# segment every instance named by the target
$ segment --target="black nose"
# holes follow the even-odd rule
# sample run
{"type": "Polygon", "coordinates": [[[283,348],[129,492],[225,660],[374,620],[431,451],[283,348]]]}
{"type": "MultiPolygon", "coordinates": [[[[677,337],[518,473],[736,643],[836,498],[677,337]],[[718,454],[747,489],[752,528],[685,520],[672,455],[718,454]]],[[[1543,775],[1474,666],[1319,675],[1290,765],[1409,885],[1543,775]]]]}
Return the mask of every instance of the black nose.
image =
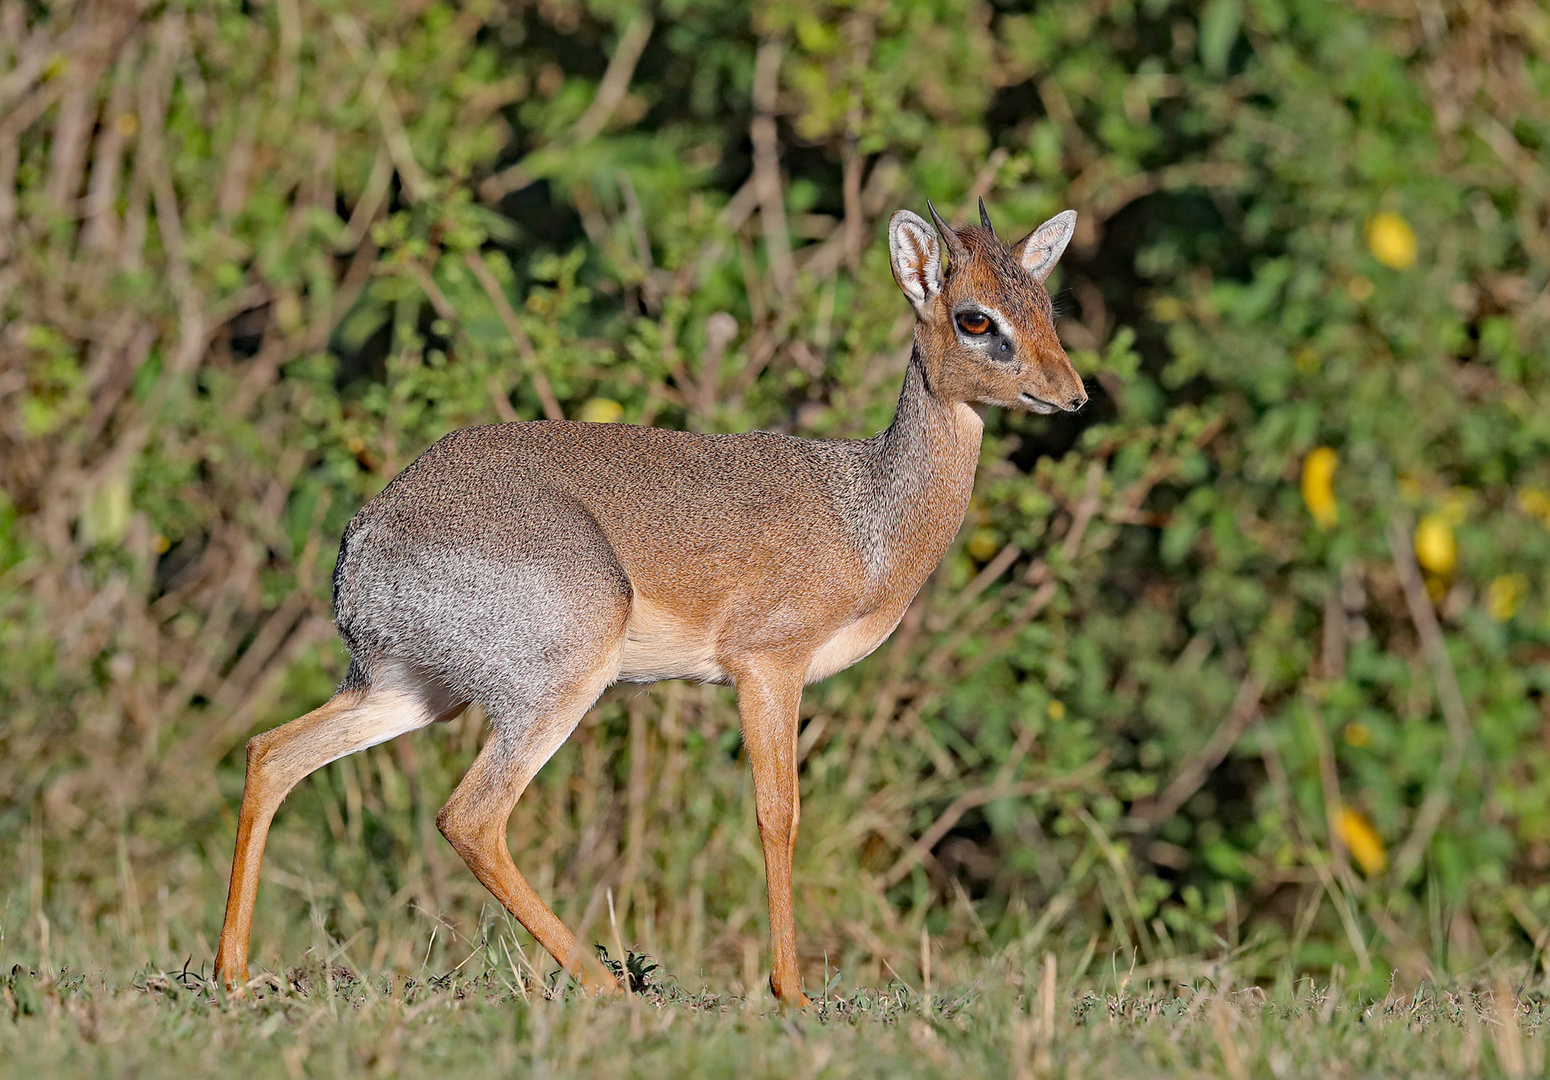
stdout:
{"type": "Polygon", "coordinates": [[[1085,392],[1080,392],[1070,398],[1066,406],[1069,411],[1077,411],[1087,403],[1089,399],[1085,392]]]}

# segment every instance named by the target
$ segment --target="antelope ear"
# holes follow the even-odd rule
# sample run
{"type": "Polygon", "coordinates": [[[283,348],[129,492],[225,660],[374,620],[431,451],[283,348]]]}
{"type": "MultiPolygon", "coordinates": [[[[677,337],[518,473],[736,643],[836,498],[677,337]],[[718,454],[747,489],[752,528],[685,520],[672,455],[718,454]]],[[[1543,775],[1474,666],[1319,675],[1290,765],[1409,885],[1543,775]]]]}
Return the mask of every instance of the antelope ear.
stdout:
{"type": "Polygon", "coordinates": [[[1045,281],[1062,255],[1073,236],[1077,215],[1074,210],[1066,210],[1056,215],[1038,227],[1014,248],[1014,254],[1026,270],[1041,284],[1045,281]]]}
{"type": "Polygon", "coordinates": [[[892,270],[898,285],[917,311],[940,292],[942,283],[940,239],[926,221],[910,211],[901,209],[892,216],[889,225],[889,240],[892,270]]]}

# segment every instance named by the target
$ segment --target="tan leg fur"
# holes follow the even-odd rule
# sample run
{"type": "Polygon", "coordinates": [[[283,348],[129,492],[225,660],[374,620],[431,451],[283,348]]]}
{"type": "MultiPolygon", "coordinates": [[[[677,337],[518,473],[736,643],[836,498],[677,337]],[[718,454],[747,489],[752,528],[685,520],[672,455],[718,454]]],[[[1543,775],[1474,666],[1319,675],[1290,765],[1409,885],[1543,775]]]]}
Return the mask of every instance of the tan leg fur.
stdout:
{"type": "Polygon", "coordinates": [[[756,813],[766,864],[773,968],[770,980],[771,991],[784,1003],[804,1008],[811,1003],[803,992],[797,959],[793,893],[792,864],[800,812],[796,757],[798,714],[805,664],[799,668],[771,661],[747,665],[736,682],[746,748],[754,777],[756,813]]]}

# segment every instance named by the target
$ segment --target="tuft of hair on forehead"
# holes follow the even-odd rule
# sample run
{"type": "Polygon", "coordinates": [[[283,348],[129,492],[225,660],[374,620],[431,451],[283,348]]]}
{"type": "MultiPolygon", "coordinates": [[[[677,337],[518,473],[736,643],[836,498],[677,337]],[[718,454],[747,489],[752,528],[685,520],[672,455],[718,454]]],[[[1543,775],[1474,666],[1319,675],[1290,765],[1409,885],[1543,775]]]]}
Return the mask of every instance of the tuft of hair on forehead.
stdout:
{"type": "Polygon", "coordinates": [[[1010,249],[991,231],[976,225],[965,225],[953,230],[974,255],[982,255],[999,250],[1010,253],[1010,249]]]}
{"type": "Polygon", "coordinates": [[[1013,248],[1000,241],[994,234],[980,227],[967,225],[955,231],[968,255],[962,263],[950,263],[944,279],[944,286],[976,298],[1001,312],[1017,326],[1026,327],[1052,323],[1054,315],[1049,296],[1043,286],[1020,261],[1013,248]]]}
{"type": "MultiPolygon", "coordinates": [[[[1008,286],[1024,286],[1036,289],[1043,288],[1028,273],[1017,258],[1012,248],[1000,240],[994,233],[979,226],[967,225],[953,230],[970,254],[970,262],[1008,286]]],[[[948,276],[952,276],[955,271],[968,268],[949,265],[948,276]]]]}

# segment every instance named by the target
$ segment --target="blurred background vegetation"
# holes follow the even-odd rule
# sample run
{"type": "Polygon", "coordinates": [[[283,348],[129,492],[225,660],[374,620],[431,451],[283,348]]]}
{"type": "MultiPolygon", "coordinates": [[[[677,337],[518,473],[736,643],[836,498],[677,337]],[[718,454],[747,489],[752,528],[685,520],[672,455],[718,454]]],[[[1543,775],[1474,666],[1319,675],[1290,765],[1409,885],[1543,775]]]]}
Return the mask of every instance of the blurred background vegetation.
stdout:
{"type": "MultiPolygon", "coordinates": [[[[247,737],[317,705],[344,671],[327,593],[339,534],[354,510],[436,437],[456,426],[553,416],[724,431],[865,437],[889,422],[908,346],[911,314],[887,273],[883,222],[928,197],[960,220],[983,195],[1004,236],[1075,207],[1079,232],[1055,279],[1061,333],[1094,399],[1079,416],[991,416],[976,497],[961,537],[887,646],[805,695],[797,879],[805,977],[885,982],[933,938],[941,962],[1049,951],[1162,973],[1229,957],[1252,976],[1445,977],[1502,956],[1539,957],[1550,922],[1550,197],[1550,11],[1532,0],[1038,0],[791,0],[755,5],[718,0],[322,0],[0,0],[0,867],[5,956],[162,967],[214,955],[247,737]]],[[[682,982],[755,980],[765,943],[762,863],[730,692],[675,683],[611,690],[522,801],[510,831],[518,864],[583,937],[649,952],[682,982]]],[[[271,840],[255,935],[255,962],[283,968],[312,946],[363,969],[445,970],[491,922],[493,904],[436,833],[432,819],[482,737],[478,714],[333,764],[290,796],[271,840]]]]}

